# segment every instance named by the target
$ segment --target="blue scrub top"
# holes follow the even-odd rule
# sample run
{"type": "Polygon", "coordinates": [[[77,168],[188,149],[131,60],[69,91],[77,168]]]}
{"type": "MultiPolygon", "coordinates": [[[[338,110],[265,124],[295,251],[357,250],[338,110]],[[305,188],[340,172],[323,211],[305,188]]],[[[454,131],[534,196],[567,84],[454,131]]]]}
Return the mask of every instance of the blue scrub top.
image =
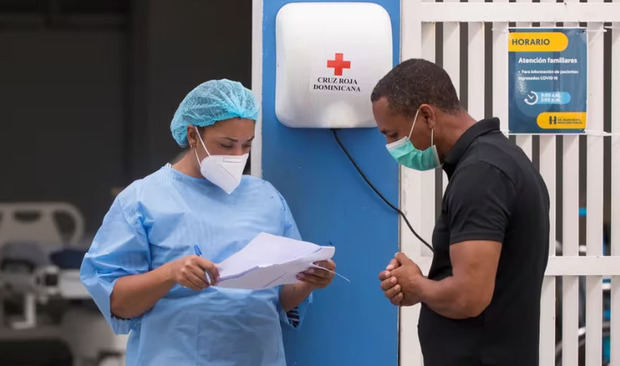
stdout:
{"type": "MultiPolygon", "coordinates": [[[[163,264],[194,253],[194,243],[199,246],[205,258],[218,263],[240,250],[260,232],[300,239],[300,235],[290,211],[284,199],[269,182],[250,176],[244,176],[239,187],[230,195],[205,179],[190,177],[166,165],[156,172],[133,183],[117,196],[81,265],[81,279],[109,324],[117,334],[130,334],[127,349],[127,365],[194,365],[231,366],[235,365],[280,366],[286,365],[282,340],[281,323],[291,327],[297,323],[297,312],[290,320],[279,304],[279,288],[255,291],[212,287],[199,292],[177,285],[150,310],[139,317],[131,319],[120,319],[110,313],[110,295],[117,279],[123,276],[142,273],[155,269],[163,264]]],[[[307,300],[297,310],[302,317],[307,300]]]]}

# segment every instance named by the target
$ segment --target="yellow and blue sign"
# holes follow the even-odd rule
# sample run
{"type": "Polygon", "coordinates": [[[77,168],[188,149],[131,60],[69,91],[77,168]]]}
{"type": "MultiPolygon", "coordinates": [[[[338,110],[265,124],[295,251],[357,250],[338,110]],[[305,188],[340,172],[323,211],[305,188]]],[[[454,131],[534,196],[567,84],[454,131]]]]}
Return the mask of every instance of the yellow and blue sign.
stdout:
{"type": "Polygon", "coordinates": [[[513,133],[583,133],[586,126],[587,84],[587,34],[585,28],[510,28],[508,38],[509,60],[509,130],[513,133]]]}

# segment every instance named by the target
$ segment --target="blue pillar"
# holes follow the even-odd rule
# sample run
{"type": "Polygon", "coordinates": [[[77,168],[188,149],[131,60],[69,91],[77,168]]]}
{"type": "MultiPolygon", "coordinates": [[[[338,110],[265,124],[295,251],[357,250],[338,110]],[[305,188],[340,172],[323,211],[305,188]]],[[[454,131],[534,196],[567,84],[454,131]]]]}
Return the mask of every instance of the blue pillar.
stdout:
{"type": "MultiPolygon", "coordinates": [[[[284,331],[288,366],[333,366],[363,365],[382,366],[397,365],[398,339],[397,310],[383,297],[377,276],[398,249],[398,217],[371,190],[361,179],[339,147],[328,129],[291,129],[277,122],[274,109],[275,91],[275,20],[278,10],[291,0],[265,0],[263,19],[263,130],[262,162],[264,178],[274,184],[288,201],[304,239],[318,244],[335,246],[338,271],[352,279],[350,284],[336,277],[328,289],[315,292],[314,304],[309,308],[305,322],[300,331],[284,331]]],[[[385,149],[385,141],[376,128],[341,130],[340,136],[362,168],[382,192],[394,203],[398,202],[398,168],[385,149]]],[[[393,37],[394,61],[398,60],[400,25],[400,0],[381,0],[376,2],[385,8],[391,16],[393,37]]]]}

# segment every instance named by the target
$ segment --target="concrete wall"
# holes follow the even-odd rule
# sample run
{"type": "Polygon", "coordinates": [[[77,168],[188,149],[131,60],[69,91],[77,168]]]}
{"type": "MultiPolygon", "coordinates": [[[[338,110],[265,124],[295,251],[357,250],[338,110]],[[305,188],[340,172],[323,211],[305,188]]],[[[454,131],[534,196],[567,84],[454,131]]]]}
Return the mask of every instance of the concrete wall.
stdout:
{"type": "Polygon", "coordinates": [[[87,226],[87,243],[97,229],[113,198],[112,189],[122,187],[160,167],[180,152],[170,135],[169,123],[176,108],[186,93],[201,82],[215,78],[228,78],[238,80],[249,86],[251,65],[251,2],[246,0],[211,1],[191,0],[133,0],[129,13],[112,16],[107,28],[101,26],[101,20],[71,14],[72,26],[62,23],[49,25],[36,14],[12,17],[1,13],[3,24],[0,30],[0,153],[4,169],[0,181],[0,202],[29,201],[65,201],[75,204],[85,215],[87,226]]]}
{"type": "MultiPolygon", "coordinates": [[[[68,201],[78,206],[85,214],[96,215],[104,212],[109,201],[110,188],[123,182],[121,170],[124,108],[122,75],[123,43],[124,35],[119,31],[96,31],[81,33],[69,31],[18,30],[0,32],[0,48],[2,52],[0,59],[0,153],[3,170],[0,181],[0,201],[68,201]]],[[[92,230],[93,220],[88,222],[92,230]]]]}

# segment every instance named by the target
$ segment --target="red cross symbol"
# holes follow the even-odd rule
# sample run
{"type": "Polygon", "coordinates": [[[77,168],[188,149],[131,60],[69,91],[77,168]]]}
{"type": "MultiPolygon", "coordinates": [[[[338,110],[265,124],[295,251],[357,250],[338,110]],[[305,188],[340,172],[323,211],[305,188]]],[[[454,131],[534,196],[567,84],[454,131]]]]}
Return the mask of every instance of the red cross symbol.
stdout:
{"type": "Polygon", "coordinates": [[[343,57],[343,53],[335,53],[335,60],[328,60],[327,63],[327,67],[330,68],[334,68],[334,75],[337,76],[342,76],[343,72],[343,69],[350,69],[351,67],[351,62],[349,61],[345,61],[343,57]]]}

